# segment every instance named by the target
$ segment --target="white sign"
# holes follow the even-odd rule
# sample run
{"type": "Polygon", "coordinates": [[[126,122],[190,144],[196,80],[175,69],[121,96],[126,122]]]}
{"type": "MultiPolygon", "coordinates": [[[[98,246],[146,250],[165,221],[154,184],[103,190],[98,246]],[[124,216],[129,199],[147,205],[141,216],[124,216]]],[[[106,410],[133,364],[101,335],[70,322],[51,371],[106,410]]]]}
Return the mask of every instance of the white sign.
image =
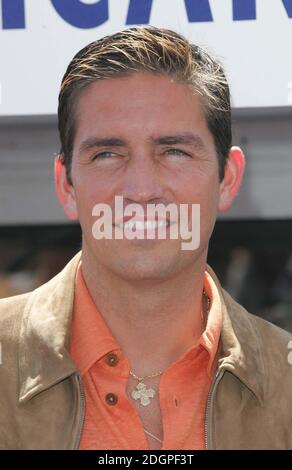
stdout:
{"type": "Polygon", "coordinates": [[[292,56],[291,50],[292,40],[292,0],[89,0],[0,0],[0,116],[21,115],[38,115],[55,114],[57,110],[57,100],[61,79],[70,60],[76,52],[88,43],[106,35],[136,24],[151,25],[170,28],[185,35],[192,42],[205,46],[219,58],[225,67],[230,82],[234,107],[266,107],[291,106],[292,56]]]}

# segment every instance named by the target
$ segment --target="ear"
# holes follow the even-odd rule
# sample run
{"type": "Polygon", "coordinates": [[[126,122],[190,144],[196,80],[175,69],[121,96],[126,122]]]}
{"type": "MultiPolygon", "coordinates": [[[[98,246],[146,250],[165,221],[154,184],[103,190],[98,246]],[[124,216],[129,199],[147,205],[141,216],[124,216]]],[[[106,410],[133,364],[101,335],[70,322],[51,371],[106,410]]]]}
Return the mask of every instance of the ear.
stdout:
{"type": "Polygon", "coordinates": [[[73,220],[77,220],[78,218],[77,206],[76,205],[74,189],[72,185],[68,182],[66,174],[66,168],[63,162],[62,157],[59,153],[55,159],[54,165],[55,183],[56,192],[60,203],[68,219],[73,220]]]}
{"type": "Polygon", "coordinates": [[[245,167],[245,158],[242,150],[238,147],[233,146],[230,150],[225,166],[224,178],[220,184],[219,195],[218,210],[221,212],[228,210],[231,206],[233,202],[237,195],[240,188],[243,176],[245,167]]]}

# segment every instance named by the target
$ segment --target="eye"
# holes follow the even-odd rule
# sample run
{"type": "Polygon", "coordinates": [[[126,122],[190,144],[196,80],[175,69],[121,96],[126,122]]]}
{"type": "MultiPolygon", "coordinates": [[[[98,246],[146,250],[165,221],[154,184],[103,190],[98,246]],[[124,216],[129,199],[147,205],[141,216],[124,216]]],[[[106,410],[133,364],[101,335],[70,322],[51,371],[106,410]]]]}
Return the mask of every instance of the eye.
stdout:
{"type": "Polygon", "coordinates": [[[116,154],[110,151],[103,151],[105,152],[101,152],[97,154],[96,154],[92,157],[92,161],[98,159],[107,159],[111,157],[116,156],[116,154]]]}
{"type": "Polygon", "coordinates": [[[192,156],[188,153],[178,148],[169,148],[171,149],[167,149],[166,152],[169,155],[182,156],[186,156],[190,157],[192,156]]]}

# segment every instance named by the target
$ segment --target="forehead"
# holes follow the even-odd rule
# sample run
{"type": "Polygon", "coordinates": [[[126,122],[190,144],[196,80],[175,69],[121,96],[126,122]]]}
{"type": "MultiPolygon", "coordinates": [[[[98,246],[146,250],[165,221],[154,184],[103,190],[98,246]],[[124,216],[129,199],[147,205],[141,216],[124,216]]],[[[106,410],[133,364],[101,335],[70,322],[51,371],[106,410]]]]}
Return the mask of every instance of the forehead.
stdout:
{"type": "Polygon", "coordinates": [[[179,82],[175,78],[158,74],[139,72],[123,77],[97,80],[84,89],[79,97],[76,109],[76,126],[75,141],[89,134],[109,132],[109,127],[117,133],[125,133],[129,132],[135,135],[144,135],[148,132],[168,133],[175,132],[199,131],[208,137],[208,131],[204,111],[199,99],[189,85],[179,82]]]}

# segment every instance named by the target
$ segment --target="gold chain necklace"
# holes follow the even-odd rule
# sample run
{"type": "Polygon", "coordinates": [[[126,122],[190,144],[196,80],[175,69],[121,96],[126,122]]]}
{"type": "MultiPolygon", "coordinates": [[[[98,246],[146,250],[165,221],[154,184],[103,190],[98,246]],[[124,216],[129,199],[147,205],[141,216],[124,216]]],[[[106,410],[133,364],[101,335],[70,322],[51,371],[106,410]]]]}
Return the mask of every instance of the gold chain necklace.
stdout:
{"type": "MultiPolygon", "coordinates": [[[[130,371],[130,375],[135,379],[139,381],[135,388],[131,393],[132,398],[135,400],[140,400],[140,404],[145,407],[149,405],[156,394],[156,391],[152,388],[148,388],[143,380],[157,377],[163,374],[163,371],[159,371],[153,374],[141,377],[137,376],[134,372],[130,371]]],[[[210,299],[203,289],[203,295],[207,302],[206,314],[208,314],[210,307],[210,299]]]]}

